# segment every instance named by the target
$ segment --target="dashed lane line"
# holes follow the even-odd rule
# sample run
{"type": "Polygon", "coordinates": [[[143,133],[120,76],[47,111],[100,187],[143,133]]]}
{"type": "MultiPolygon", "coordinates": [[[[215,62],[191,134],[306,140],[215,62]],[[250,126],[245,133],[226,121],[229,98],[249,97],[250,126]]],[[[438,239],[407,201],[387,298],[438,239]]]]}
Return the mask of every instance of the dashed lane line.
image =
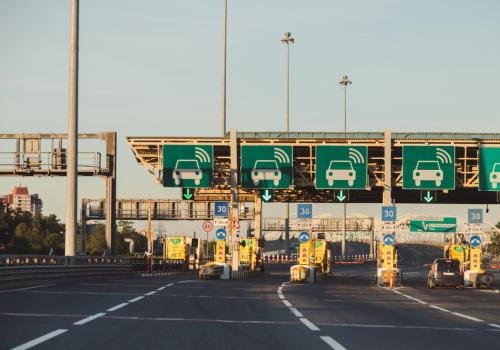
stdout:
{"type": "Polygon", "coordinates": [[[39,337],[32,340],[28,342],[15,347],[10,350],[24,350],[29,349],[35,346],[55,337],[68,331],[68,329],[58,329],[56,330],[39,337]]]}
{"type": "Polygon", "coordinates": [[[487,324],[492,327],[499,328],[500,330],[500,325],[492,323],[487,324]]]}
{"type": "Polygon", "coordinates": [[[144,294],[144,295],[149,296],[150,296],[157,293],[157,292],[155,289],[154,291],[150,291],[150,292],[144,294]]]}
{"type": "Polygon", "coordinates": [[[39,285],[28,287],[14,289],[6,290],[0,290],[0,293],[4,293],[13,292],[21,291],[34,289],[41,288],[54,285],[56,284],[45,284],[43,285],[39,285]]]}
{"type": "Polygon", "coordinates": [[[312,331],[319,331],[320,329],[313,323],[306,318],[299,318],[300,321],[307,327],[312,331]]]}
{"type": "Polygon", "coordinates": [[[130,303],[132,303],[140,300],[144,298],[144,296],[141,296],[134,298],[128,301],[130,303]]]}
{"type": "Polygon", "coordinates": [[[347,350],[346,348],[329,336],[320,336],[320,338],[332,348],[332,349],[337,350],[347,350]]]}
{"type": "MultiPolygon", "coordinates": [[[[320,328],[312,322],[303,316],[303,314],[288,301],[283,294],[283,288],[288,285],[289,282],[284,282],[277,288],[277,292],[278,296],[281,300],[285,306],[287,306],[292,313],[310,330],[315,332],[319,332],[320,328]]],[[[347,350],[346,348],[329,336],[320,336],[320,338],[332,348],[335,350],[347,350]]]]}
{"type": "Polygon", "coordinates": [[[126,303],[122,303],[108,309],[105,311],[111,312],[119,309],[129,304],[130,303],[124,302],[126,303]]]}
{"type": "MultiPolygon", "coordinates": [[[[395,293],[414,301],[418,302],[422,304],[426,304],[431,308],[439,310],[443,312],[447,313],[476,322],[481,323],[485,322],[484,320],[471,316],[456,312],[434,305],[428,303],[419,299],[400,292],[395,290],[392,290],[395,293]]],[[[392,289],[389,288],[384,288],[390,290],[392,289]]],[[[487,324],[493,327],[492,324],[487,324]]]]}
{"type": "Polygon", "coordinates": [[[292,306],[290,307],[289,308],[289,309],[295,316],[301,318],[299,317],[303,317],[303,315],[299,310],[292,306]]]}
{"type": "Polygon", "coordinates": [[[98,313],[94,315],[89,316],[72,324],[75,325],[82,325],[92,321],[101,317],[107,314],[105,313],[98,313]]]}

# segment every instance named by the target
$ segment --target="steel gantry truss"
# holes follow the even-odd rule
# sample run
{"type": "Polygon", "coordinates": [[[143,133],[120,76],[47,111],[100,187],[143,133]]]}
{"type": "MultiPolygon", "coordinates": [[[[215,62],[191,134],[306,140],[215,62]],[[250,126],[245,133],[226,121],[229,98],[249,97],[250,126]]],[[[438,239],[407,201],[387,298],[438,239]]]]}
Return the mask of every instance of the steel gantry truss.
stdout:
{"type": "MultiPolygon", "coordinates": [[[[293,145],[293,183],[290,188],[282,190],[273,190],[273,202],[303,202],[326,203],[333,202],[335,191],[315,189],[316,156],[316,145],[353,145],[368,146],[368,186],[363,190],[348,190],[348,201],[356,203],[417,203],[422,201],[422,190],[402,190],[402,148],[406,145],[445,145],[454,146],[456,158],[455,164],[456,190],[442,191],[434,194],[438,203],[499,203],[498,192],[478,192],[479,172],[479,151],[481,147],[493,146],[500,147],[500,133],[395,133],[388,130],[382,132],[257,132],[236,132],[238,161],[238,169],[240,160],[240,145],[262,144],[293,145]]],[[[163,144],[208,144],[214,146],[213,186],[208,189],[197,189],[196,200],[207,201],[225,199],[229,200],[231,187],[230,178],[230,132],[225,137],[127,137],[128,142],[138,163],[146,167],[158,182],[162,183],[163,170],[162,148],[163,144]]],[[[256,190],[247,190],[238,186],[239,202],[255,201],[256,190]]]]}

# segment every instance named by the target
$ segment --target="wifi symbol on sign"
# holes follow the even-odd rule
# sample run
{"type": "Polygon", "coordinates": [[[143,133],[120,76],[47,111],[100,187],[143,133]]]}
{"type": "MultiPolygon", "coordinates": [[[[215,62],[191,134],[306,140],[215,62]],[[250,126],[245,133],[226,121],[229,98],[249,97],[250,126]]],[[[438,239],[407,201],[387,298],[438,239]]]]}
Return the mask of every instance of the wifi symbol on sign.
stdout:
{"type": "Polygon", "coordinates": [[[450,154],[445,150],[441,148],[436,148],[436,157],[440,163],[448,164],[452,163],[452,160],[450,154]]]}
{"type": "Polygon", "coordinates": [[[280,163],[290,163],[290,159],[288,155],[283,149],[276,147],[274,149],[274,158],[280,163]]]}
{"type": "Polygon", "coordinates": [[[211,158],[210,157],[208,153],[203,149],[199,147],[195,147],[195,156],[198,161],[202,163],[209,163],[211,158]]]}
{"type": "Polygon", "coordinates": [[[362,154],[359,150],[353,148],[349,148],[349,159],[352,160],[353,163],[357,163],[357,164],[361,163],[365,163],[365,160],[362,154]]]}

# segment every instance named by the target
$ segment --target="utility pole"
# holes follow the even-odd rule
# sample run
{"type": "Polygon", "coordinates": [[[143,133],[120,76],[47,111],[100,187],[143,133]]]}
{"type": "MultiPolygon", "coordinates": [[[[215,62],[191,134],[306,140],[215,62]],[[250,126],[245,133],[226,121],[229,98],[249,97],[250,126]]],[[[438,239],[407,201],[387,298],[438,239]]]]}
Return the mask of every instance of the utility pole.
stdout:
{"type": "Polygon", "coordinates": [[[75,238],[76,234],[78,210],[77,199],[77,191],[78,171],[77,167],[78,145],[78,66],[79,44],[79,0],[71,0],[71,20],[70,43],[70,63],[69,86],[68,117],[67,148],[67,210],[65,232],[65,256],[76,256],[76,242],[75,238]]]}
{"type": "MultiPolygon", "coordinates": [[[[290,43],[294,44],[295,40],[292,36],[290,32],[286,32],[282,38],[281,42],[286,45],[286,61],[285,84],[285,128],[287,133],[289,133],[289,61],[290,43]]],[[[286,204],[285,217],[285,252],[288,258],[290,254],[289,250],[290,246],[290,242],[289,231],[290,231],[289,224],[289,203],[288,200],[286,204]]]]}
{"type": "Polygon", "coordinates": [[[226,67],[227,61],[227,0],[224,0],[224,23],[223,46],[223,58],[222,81],[222,90],[221,113],[221,136],[225,138],[226,130],[226,104],[227,106],[226,99],[226,75],[227,71],[226,67]]]}
{"type": "MultiPolygon", "coordinates": [[[[347,75],[344,75],[342,78],[338,83],[344,87],[344,132],[346,135],[347,129],[347,86],[353,83],[349,80],[347,75]]],[[[345,257],[346,253],[346,209],[347,205],[344,201],[343,206],[343,213],[342,238],[341,253],[342,257],[345,257]]]]}

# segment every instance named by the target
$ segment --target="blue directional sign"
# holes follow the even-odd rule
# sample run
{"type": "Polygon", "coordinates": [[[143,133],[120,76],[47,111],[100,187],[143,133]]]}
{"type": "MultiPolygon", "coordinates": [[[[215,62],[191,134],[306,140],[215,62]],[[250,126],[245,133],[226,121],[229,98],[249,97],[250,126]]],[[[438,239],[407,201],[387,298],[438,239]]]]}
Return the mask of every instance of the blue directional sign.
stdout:
{"type": "Polygon", "coordinates": [[[309,242],[310,236],[309,232],[305,231],[304,231],[299,234],[299,238],[298,238],[300,243],[305,243],[309,242]]]}
{"type": "Polygon", "coordinates": [[[483,210],[481,209],[468,209],[468,223],[471,224],[482,224],[483,222],[483,210]]]}
{"type": "Polygon", "coordinates": [[[480,246],[481,244],[481,239],[480,237],[475,235],[476,236],[471,236],[470,241],[470,245],[472,248],[476,248],[480,246]]]}
{"type": "Polygon", "coordinates": [[[384,234],[383,241],[384,245],[393,245],[394,243],[394,235],[390,234],[386,234],[385,236],[384,234]]]}
{"type": "Polygon", "coordinates": [[[216,234],[215,235],[218,240],[224,240],[226,237],[226,230],[224,228],[220,228],[216,230],[216,234]]]}
{"type": "Polygon", "coordinates": [[[312,219],[312,204],[298,204],[297,218],[302,219],[312,219]]]}
{"type": "Polygon", "coordinates": [[[394,206],[382,206],[382,216],[381,214],[382,221],[389,221],[391,222],[396,221],[397,218],[396,213],[396,207],[394,206]]]}
{"type": "Polygon", "coordinates": [[[229,202],[225,201],[216,201],[215,203],[214,212],[214,216],[217,217],[223,217],[227,218],[229,215],[229,202]]]}

